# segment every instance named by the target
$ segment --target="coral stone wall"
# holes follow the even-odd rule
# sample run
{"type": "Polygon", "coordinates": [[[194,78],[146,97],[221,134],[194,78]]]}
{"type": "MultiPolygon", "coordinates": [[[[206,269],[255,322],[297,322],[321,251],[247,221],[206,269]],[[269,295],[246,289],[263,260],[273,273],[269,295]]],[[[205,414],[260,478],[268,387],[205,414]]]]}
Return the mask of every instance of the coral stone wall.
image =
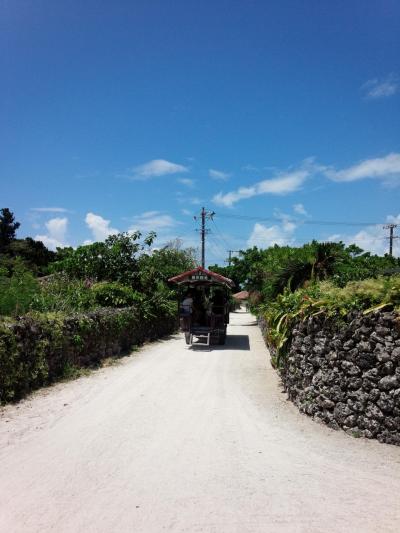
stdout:
{"type": "Polygon", "coordinates": [[[342,428],[352,435],[378,439],[382,442],[400,445],[400,317],[393,312],[380,312],[366,316],[354,313],[346,317],[344,324],[319,316],[297,323],[292,333],[292,339],[287,357],[281,373],[283,382],[290,399],[305,413],[335,429],[342,428]]]}
{"type": "Polygon", "coordinates": [[[102,359],[118,355],[148,340],[152,340],[173,332],[177,329],[177,319],[172,316],[145,317],[139,306],[119,309],[106,308],[84,313],[66,316],[62,313],[50,313],[26,315],[14,321],[0,320],[0,404],[19,399],[31,391],[71,374],[71,370],[99,364],[102,359]]]}

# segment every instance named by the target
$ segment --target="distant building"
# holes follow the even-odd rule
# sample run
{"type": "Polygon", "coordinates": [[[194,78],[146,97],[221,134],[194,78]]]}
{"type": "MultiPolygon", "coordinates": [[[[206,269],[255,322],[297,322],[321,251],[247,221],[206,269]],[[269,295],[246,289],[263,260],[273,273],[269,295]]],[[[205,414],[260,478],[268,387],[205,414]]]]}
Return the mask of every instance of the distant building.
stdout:
{"type": "Polygon", "coordinates": [[[237,293],[232,295],[233,299],[234,299],[237,305],[237,307],[239,307],[244,304],[247,310],[249,296],[249,292],[247,291],[241,291],[237,293]]]}

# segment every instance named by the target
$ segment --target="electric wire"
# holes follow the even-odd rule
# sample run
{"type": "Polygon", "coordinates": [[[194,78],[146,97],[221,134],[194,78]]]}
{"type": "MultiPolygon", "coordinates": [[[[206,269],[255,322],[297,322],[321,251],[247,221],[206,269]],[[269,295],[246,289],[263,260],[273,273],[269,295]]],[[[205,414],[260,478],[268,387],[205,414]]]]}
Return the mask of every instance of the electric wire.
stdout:
{"type": "MultiPolygon", "coordinates": [[[[291,222],[299,224],[316,225],[322,225],[331,226],[335,225],[352,226],[376,226],[385,225],[385,222],[356,222],[334,221],[319,220],[301,219],[296,219],[290,217],[286,219],[291,222]]],[[[227,218],[240,220],[244,220],[264,222],[277,222],[280,220],[279,217],[264,217],[250,216],[237,214],[221,213],[217,213],[216,216],[223,218],[227,218]]]]}

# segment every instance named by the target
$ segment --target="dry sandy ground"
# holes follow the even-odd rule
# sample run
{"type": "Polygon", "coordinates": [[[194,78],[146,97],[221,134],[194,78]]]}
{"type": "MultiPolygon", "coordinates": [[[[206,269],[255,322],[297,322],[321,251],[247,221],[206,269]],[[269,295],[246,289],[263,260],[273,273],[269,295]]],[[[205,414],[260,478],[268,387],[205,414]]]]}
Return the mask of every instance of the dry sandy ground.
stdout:
{"type": "Polygon", "coordinates": [[[0,421],[0,532],[28,532],[189,532],[398,532],[400,528],[400,448],[354,438],[319,425],[299,413],[282,394],[276,373],[271,369],[260,333],[251,316],[245,313],[232,314],[228,345],[211,350],[187,349],[181,336],[149,345],[114,367],[106,368],[73,382],[63,383],[35,394],[21,404],[3,409],[0,421]]]}

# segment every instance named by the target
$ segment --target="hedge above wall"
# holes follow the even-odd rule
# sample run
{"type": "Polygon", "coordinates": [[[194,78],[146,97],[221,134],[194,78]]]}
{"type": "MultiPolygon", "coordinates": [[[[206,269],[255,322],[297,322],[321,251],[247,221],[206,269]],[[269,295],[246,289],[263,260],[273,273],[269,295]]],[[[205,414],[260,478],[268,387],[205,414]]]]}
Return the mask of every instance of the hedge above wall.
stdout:
{"type": "Polygon", "coordinates": [[[144,318],[138,306],[120,309],[105,308],[83,314],[67,315],[61,313],[29,314],[14,321],[0,320],[0,403],[20,399],[30,391],[71,374],[71,369],[81,368],[95,365],[105,358],[118,355],[147,340],[152,340],[173,332],[177,326],[175,317],[167,316],[144,318]]]}
{"type": "MultiPolygon", "coordinates": [[[[354,312],[345,317],[340,323],[336,320],[319,315],[297,322],[291,332],[291,339],[280,371],[283,383],[290,399],[305,413],[335,429],[342,428],[352,435],[378,439],[382,442],[400,445],[400,318],[396,312],[380,312],[364,315],[360,312],[354,312]]],[[[260,324],[264,331],[268,329],[268,325],[265,321],[260,324]]],[[[272,353],[275,347],[270,346],[272,353]]]]}

